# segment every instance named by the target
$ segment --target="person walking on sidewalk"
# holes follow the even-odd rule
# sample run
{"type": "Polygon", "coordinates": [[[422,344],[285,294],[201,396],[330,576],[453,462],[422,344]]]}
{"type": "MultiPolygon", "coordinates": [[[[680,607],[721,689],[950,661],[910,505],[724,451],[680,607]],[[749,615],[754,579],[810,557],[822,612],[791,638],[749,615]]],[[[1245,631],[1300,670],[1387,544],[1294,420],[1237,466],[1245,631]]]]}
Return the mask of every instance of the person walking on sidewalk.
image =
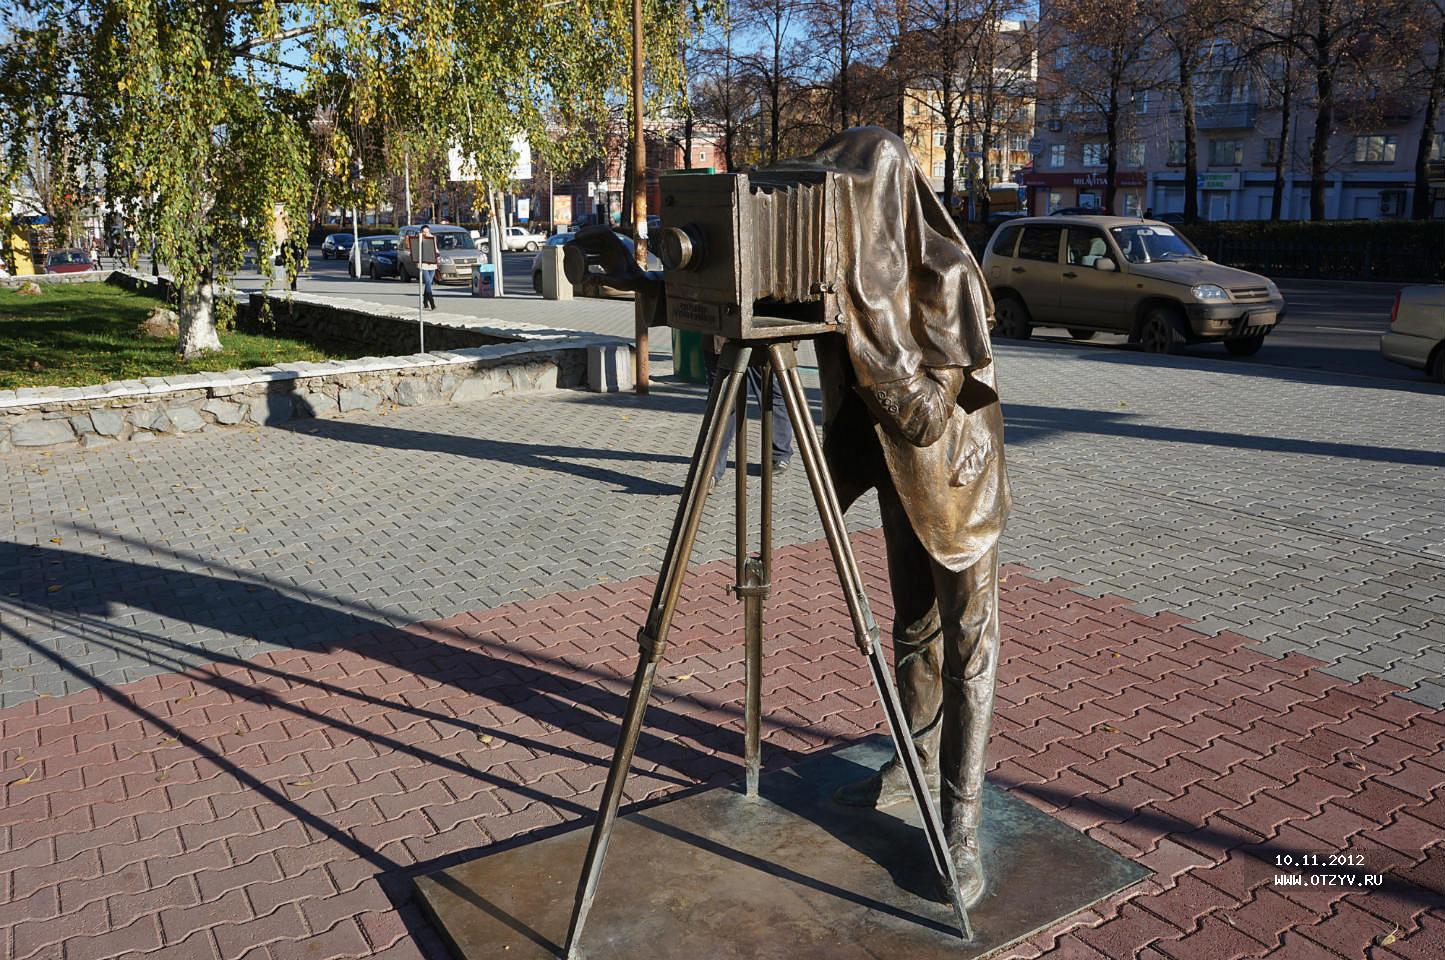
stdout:
{"type": "MultiPolygon", "coordinates": [[[[784,404],[781,390],[774,375],[770,411],[773,429],[771,457],[774,474],[784,473],[790,464],[793,453],[793,429],[784,404]]],[[[736,429],[736,418],[730,415],[726,420],[721,450],[710,481],[714,487],[720,482],[726,469],[728,452],[732,446],[736,429]]],[[[703,346],[703,359],[710,389],[716,379],[718,354],[721,338],[706,337],[703,346]]],[[[761,408],[764,370],[760,366],[749,366],[747,373],[747,390],[753,404],[761,408]]]]}
{"type": "Polygon", "coordinates": [[[436,304],[433,289],[433,285],[436,267],[435,262],[429,263],[422,262],[421,255],[421,249],[429,241],[435,244],[434,236],[426,224],[421,229],[419,237],[417,267],[423,287],[423,303],[428,309],[436,310],[436,304]]]}

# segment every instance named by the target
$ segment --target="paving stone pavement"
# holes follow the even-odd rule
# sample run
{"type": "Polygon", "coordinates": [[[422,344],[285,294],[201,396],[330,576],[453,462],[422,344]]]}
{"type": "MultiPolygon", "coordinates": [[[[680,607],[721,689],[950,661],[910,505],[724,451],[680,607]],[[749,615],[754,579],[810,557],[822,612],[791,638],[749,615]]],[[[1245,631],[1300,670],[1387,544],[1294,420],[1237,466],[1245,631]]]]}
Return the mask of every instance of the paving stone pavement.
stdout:
{"type": "MultiPolygon", "coordinates": [[[[696,427],[701,390],[664,381],[646,398],[569,393],[442,407],[398,409],[263,429],[203,434],[132,449],[7,457],[0,521],[12,531],[0,554],[0,706],[74,692],[93,682],[123,683],[221,655],[247,657],[304,642],[323,644],[353,632],[355,616],[401,624],[655,571],[696,427]],[[77,674],[56,668],[53,656],[81,669],[77,674]],[[192,646],[178,654],[167,645],[178,638],[192,646]]],[[[1177,359],[1045,345],[1004,344],[998,350],[1016,507],[1003,547],[1004,558],[1136,601],[1141,611],[1178,610],[1207,633],[1237,630],[1274,656],[1304,652],[1342,678],[1377,677],[1404,686],[1403,696],[1439,708],[1445,697],[1445,396],[1402,382],[1345,378],[1196,357],[1177,359]]],[[[806,543],[821,536],[800,476],[783,477],[778,542],[806,543]]],[[[710,561],[731,551],[731,504],[727,484],[709,506],[699,554],[710,561]]],[[[867,500],[852,512],[855,528],[876,526],[876,506],[867,500]]]]}
{"type": "MultiPolygon", "coordinates": [[[[443,960],[448,954],[411,895],[410,877],[449,865],[488,845],[540,836],[587,822],[600,794],[652,582],[642,576],[395,628],[356,613],[347,631],[319,646],[311,638],[246,659],[209,654],[204,665],[0,709],[6,783],[0,813],[0,953],[12,960],[124,958],[443,960]]],[[[1174,613],[1140,614],[1125,597],[1091,595],[1009,564],[1002,584],[1004,638],[989,772],[992,781],[1152,870],[1150,878],[1006,951],[1007,958],[1439,958],[1445,943],[1445,712],[1397,698],[1386,681],[1333,679],[1297,652],[1274,659],[1238,633],[1202,634],[1174,613]],[[1352,866],[1283,869],[1278,857],[1348,856],[1352,866]],[[1326,875],[1351,878],[1331,886],[1310,881],[1326,875]]],[[[879,713],[821,542],[780,551],[765,659],[765,760],[771,768],[878,730],[879,713]]],[[[729,594],[731,563],[719,560],[697,571],[683,604],[628,792],[634,802],[738,779],[743,668],[739,608],[729,594]]],[[[881,534],[865,530],[855,542],[885,632],[890,618],[881,534]]],[[[296,610],[292,594],[265,586],[250,598],[258,607],[296,610]]],[[[173,655],[198,638],[173,637],[173,655]]]]}

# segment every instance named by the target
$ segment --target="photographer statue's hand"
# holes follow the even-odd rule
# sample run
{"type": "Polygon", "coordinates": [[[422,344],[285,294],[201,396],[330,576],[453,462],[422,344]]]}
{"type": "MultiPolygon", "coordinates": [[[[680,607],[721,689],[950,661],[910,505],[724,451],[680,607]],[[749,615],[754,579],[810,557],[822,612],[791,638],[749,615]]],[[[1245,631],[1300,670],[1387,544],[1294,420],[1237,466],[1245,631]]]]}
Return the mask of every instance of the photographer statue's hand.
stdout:
{"type": "Polygon", "coordinates": [[[603,225],[592,225],[583,228],[576,233],[575,237],[564,245],[564,269],[568,280],[576,286],[590,277],[614,289],[660,294],[664,291],[661,272],[644,270],[635,262],[635,246],[632,240],[603,225]],[[593,266],[599,267],[601,272],[591,271],[593,266]]]}
{"type": "Polygon", "coordinates": [[[929,447],[943,435],[964,382],[964,372],[958,367],[925,368],[911,377],[878,385],[859,391],[884,427],[917,447],[929,447]]]}

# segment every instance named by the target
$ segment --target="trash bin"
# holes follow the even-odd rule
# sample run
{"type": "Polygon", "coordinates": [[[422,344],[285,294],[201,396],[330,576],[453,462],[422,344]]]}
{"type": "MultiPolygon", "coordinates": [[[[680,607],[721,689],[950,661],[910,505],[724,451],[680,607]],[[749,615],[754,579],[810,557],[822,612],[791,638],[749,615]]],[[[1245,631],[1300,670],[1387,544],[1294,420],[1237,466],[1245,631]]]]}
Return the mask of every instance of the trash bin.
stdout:
{"type": "Polygon", "coordinates": [[[496,296],[493,269],[493,265],[489,263],[483,263],[475,266],[473,271],[471,289],[472,296],[477,297],[493,298],[496,296]]]}
{"type": "Polygon", "coordinates": [[[700,383],[707,383],[707,376],[703,358],[703,334],[695,331],[672,328],[672,341],[674,368],[674,375],[687,382],[700,383]]]}

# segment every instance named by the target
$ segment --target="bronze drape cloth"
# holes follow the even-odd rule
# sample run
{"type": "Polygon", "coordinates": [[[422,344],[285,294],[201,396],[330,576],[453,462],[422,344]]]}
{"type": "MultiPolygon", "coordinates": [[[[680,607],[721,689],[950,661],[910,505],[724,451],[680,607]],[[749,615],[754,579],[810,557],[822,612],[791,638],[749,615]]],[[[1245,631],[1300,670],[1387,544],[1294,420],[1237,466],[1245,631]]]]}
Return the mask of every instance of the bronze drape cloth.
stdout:
{"type": "Polygon", "coordinates": [[[831,139],[810,157],[779,166],[821,168],[838,174],[839,261],[846,265],[841,303],[847,325],[846,341],[831,336],[817,341],[824,402],[825,451],[844,509],[869,488],[891,481],[921,542],[938,563],[956,572],[970,567],[993,546],[1002,532],[1011,501],[1004,462],[1003,425],[989,336],[993,308],[981,270],[901,138],[878,127],[851,129],[831,139]],[[946,410],[947,423],[938,429],[944,414],[931,413],[932,428],[922,432],[909,410],[946,410]],[[946,393],[937,407],[928,406],[939,390],[946,393]]]}

